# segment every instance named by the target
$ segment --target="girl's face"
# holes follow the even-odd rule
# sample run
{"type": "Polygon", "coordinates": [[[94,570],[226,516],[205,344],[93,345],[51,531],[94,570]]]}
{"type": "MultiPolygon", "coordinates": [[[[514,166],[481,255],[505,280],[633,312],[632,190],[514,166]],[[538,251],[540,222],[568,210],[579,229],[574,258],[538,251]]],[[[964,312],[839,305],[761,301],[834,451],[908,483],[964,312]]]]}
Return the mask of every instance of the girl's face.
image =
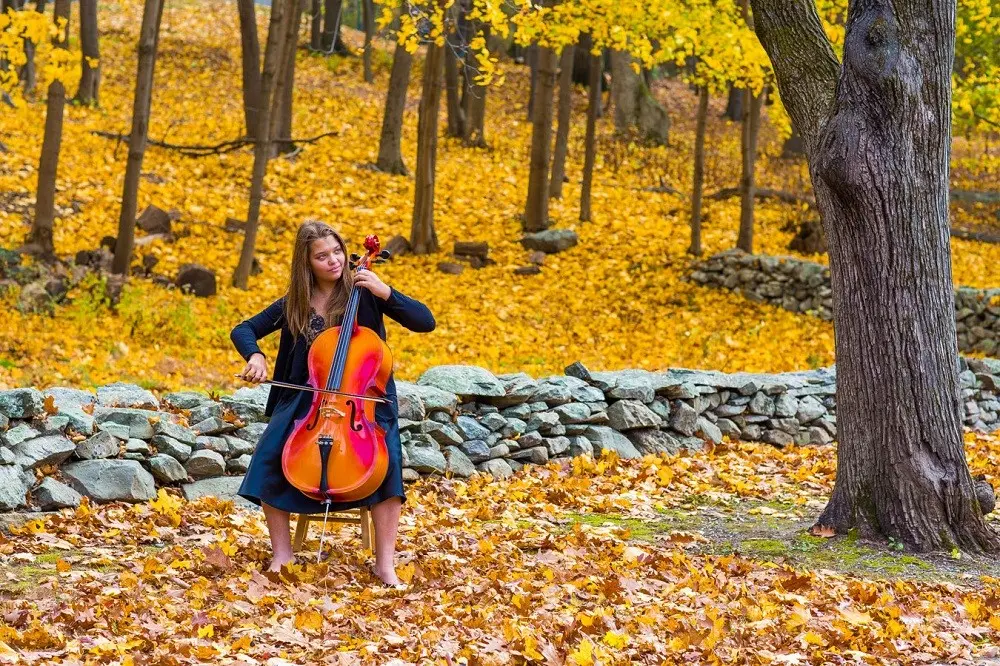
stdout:
{"type": "Polygon", "coordinates": [[[310,258],[311,266],[314,276],[318,282],[332,283],[340,279],[346,260],[343,249],[338,241],[332,235],[312,241],[310,249],[310,258]]]}

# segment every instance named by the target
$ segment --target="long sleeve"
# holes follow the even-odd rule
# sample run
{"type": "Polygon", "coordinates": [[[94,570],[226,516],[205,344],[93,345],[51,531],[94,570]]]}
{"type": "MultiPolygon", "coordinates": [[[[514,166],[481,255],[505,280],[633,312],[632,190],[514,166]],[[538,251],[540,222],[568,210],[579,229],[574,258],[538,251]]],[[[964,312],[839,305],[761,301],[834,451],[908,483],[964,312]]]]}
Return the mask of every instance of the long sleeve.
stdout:
{"type": "Polygon", "coordinates": [[[418,332],[432,332],[437,324],[434,317],[426,305],[401,293],[394,288],[390,287],[390,294],[386,301],[374,296],[374,298],[381,312],[411,331],[418,332]]]}
{"type": "Polygon", "coordinates": [[[255,353],[262,353],[256,341],[280,329],[283,320],[284,302],[284,297],[282,297],[257,314],[235,326],[231,332],[230,337],[234,345],[243,358],[247,361],[255,353]]]}

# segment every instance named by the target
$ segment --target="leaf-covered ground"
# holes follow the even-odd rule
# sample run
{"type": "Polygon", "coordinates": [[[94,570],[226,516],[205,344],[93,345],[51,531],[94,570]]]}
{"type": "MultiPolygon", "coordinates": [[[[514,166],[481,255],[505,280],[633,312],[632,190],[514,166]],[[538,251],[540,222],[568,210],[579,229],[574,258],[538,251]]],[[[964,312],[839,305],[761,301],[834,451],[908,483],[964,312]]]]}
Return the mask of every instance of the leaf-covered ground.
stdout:
{"type": "MultiPolygon", "coordinates": [[[[554,227],[576,229],[580,245],[548,259],[540,276],[515,276],[512,270],[528,260],[518,241],[526,186],[530,125],[525,119],[526,68],[508,64],[507,84],[488,93],[487,151],[442,138],[439,147],[436,222],[443,253],[428,257],[403,257],[382,267],[386,281],[429,304],[439,323],[433,335],[412,335],[394,326],[390,334],[399,378],[414,379],[429,365],[472,362],[500,372],[552,373],[579,359],[594,369],[686,367],[765,371],[800,369],[834,362],[831,325],[680,281],[688,260],[687,197],[648,190],[661,184],[689,191],[696,97],[682,86],[666,84],[658,90],[672,117],[671,146],[651,150],[614,142],[609,120],[600,121],[593,224],[577,223],[586,92],[576,89],[565,197],[550,206],[554,227]],[[488,240],[496,265],[454,276],[435,270],[456,240],[488,240]]],[[[246,293],[228,286],[243,237],[224,231],[226,217],[244,218],[252,157],[248,150],[198,160],[152,146],[147,152],[138,204],[178,210],[178,241],[138,246],[136,261],[149,254],[160,260],[155,270],[172,277],[183,262],[202,262],[219,271],[220,295],[199,301],[134,278],[116,315],[100,302],[100,289],[83,286],[73,291],[74,305],[57,308],[53,318],[15,311],[16,293],[3,296],[4,320],[0,325],[0,386],[92,385],[127,379],[155,388],[232,388],[239,361],[227,337],[232,326],[271,302],[285,287],[293,231],[302,220],[320,218],[340,228],[356,247],[366,233],[409,235],[414,180],[382,174],[367,168],[374,159],[391,56],[384,43],[375,58],[376,83],[363,84],[359,58],[323,58],[299,51],[293,134],[303,138],[334,130],[340,134],[305,145],[293,159],[276,159],[269,169],[257,254],[263,270],[246,293]]],[[[67,107],[57,194],[56,249],[61,256],[96,247],[102,236],[116,234],[127,146],[92,134],[93,130],[129,132],[140,1],[101,3],[101,108],[67,107]]],[[[174,2],[164,12],[149,136],[174,143],[210,144],[239,137],[243,133],[236,10],[228,3],[174,2]]],[[[9,152],[0,152],[0,246],[18,246],[30,222],[42,134],[43,101],[0,115],[0,134],[9,152]]],[[[719,118],[724,100],[715,99],[709,125],[706,192],[738,183],[739,126],[719,118]]],[[[809,179],[802,163],[779,160],[781,138],[764,122],[758,180],[761,186],[802,191],[809,179]]],[[[976,286],[1000,286],[996,246],[957,240],[954,245],[955,282],[976,286]]],[[[997,189],[999,161],[974,140],[956,139],[955,177],[959,187],[997,189]]],[[[755,247],[762,252],[784,254],[793,233],[786,225],[812,213],[783,204],[759,205],[755,247]]],[[[738,200],[706,201],[704,243],[707,254],[734,247],[738,224],[738,200]]],[[[405,160],[413,166],[420,66],[414,68],[402,143],[405,160]]]]}
{"type": "MultiPolygon", "coordinates": [[[[165,491],[153,503],[131,506],[92,506],[32,520],[0,540],[0,663],[129,664],[523,664],[905,664],[920,663],[983,664],[996,657],[1000,630],[1000,571],[991,559],[916,556],[851,537],[810,537],[805,529],[831,489],[835,466],[832,447],[779,449],[739,443],[698,454],[627,461],[583,458],[526,469],[507,481],[439,479],[410,486],[401,526],[398,557],[405,591],[376,586],[354,526],[332,530],[327,558],[316,564],[316,527],[298,563],[279,575],[260,573],[269,560],[266,530],[259,515],[214,498],[187,504],[165,491]]],[[[1000,439],[968,436],[972,471],[991,473],[986,461],[1000,451],[1000,439]]]]}

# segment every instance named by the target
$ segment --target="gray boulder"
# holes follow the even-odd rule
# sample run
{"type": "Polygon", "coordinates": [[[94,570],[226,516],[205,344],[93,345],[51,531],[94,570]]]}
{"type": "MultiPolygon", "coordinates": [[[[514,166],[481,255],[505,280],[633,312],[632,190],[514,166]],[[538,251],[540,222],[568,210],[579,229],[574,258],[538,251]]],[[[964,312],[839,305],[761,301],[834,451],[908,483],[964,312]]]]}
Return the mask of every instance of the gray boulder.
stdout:
{"type": "Polygon", "coordinates": [[[668,433],[657,429],[640,429],[627,432],[626,436],[640,454],[645,455],[664,453],[673,455],[678,453],[682,447],[681,443],[674,437],[668,433]]]}
{"type": "Polygon", "coordinates": [[[467,441],[469,440],[484,439],[490,434],[491,430],[480,424],[476,419],[465,415],[461,415],[456,420],[456,426],[463,439],[467,441]]]}
{"type": "Polygon", "coordinates": [[[19,388],[0,391],[0,413],[11,419],[29,419],[44,414],[44,398],[41,392],[33,388],[19,388]]]}
{"type": "Polygon", "coordinates": [[[426,417],[426,410],[422,400],[418,391],[411,389],[415,385],[405,382],[396,382],[398,409],[398,418],[413,421],[423,421],[426,417]]]}
{"type": "Polygon", "coordinates": [[[466,455],[472,463],[478,463],[486,461],[492,457],[490,446],[483,440],[471,440],[462,443],[459,447],[466,455]]]}
{"type": "Polygon", "coordinates": [[[27,492],[34,480],[34,476],[29,472],[16,465],[1,465],[0,470],[0,510],[9,511],[18,509],[27,506],[26,499],[27,492]]]}
{"type": "Polygon", "coordinates": [[[163,396],[163,402],[175,408],[190,410],[212,400],[207,396],[198,392],[186,391],[172,392],[163,396]]]}
{"type": "Polygon", "coordinates": [[[44,398],[52,397],[54,406],[61,412],[71,408],[81,409],[87,405],[96,403],[96,395],[92,392],[69,387],[52,387],[41,391],[44,398]]]}
{"type": "Polygon", "coordinates": [[[467,478],[472,476],[475,472],[475,465],[458,447],[450,446],[444,449],[443,453],[447,462],[446,471],[459,478],[467,478]]]}
{"type": "Polygon", "coordinates": [[[74,508],[80,505],[82,497],[77,491],[51,477],[45,477],[31,492],[33,501],[41,511],[49,511],[64,508],[74,508]]]}
{"type": "Polygon", "coordinates": [[[564,436],[555,436],[553,437],[547,437],[544,439],[547,450],[550,457],[556,457],[566,452],[570,447],[570,441],[568,437],[564,436]]]}
{"type": "Polygon", "coordinates": [[[566,424],[576,424],[585,423],[590,418],[591,412],[589,407],[585,404],[577,402],[571,402],[566,404],[558,405],[551,410],[557,414],[561,423],[566,424]]]}
{"type": "Polygon", "coordinates": [[[685,402],[679,400],[674,404],[671,415],[670,426],[674,430],[686,436],[692,436],[696,432],[698,417],[698,413],[695,409],[685,402]]]}
{"type": "Polygon", "coordinates": [[[194,447],[165,435],[155,435],[152,439],[152,445],[156,447],[158,453],[164,454],[172,457],[179,462],[185,462],[191,455],[193,448],[194,447]]]}
{"type": "Polygon", "coordinates": [[[189,423],[195,423],[212,418],[221,418],[223,415],[223,407],[220,402],[210,401],[201,404],[197,407],[191,410],[188,416],[189,423]]]}
{"type": "MultiPolygon", "coordinates": [[[[400,381],[397,385],[397,396],[407,393],[419,400],[423,407],[425,415],[435,410],[442,410],[450,413],[457,410],[458,402],[458,397],[455,393],[443,390],[435,386],[409,383],[400,381]]],[[[423,416],[419,419],[412,419],[412,414],[406,418],[413,420],[423,420],[423,416]]]]}
{"type": "Polygon", "coordinates": [[[222,437],[206,436],[199,436],[194,447],[194,451],[209,450],[218,453],[224,457],[229,455],[230,448],[227,440],[222,437]]]}
{"type": "Polygon", "coordinates": [[[696,424],[696,432],[705,438],[711,441],[715,444],[720,444],[722,441],[722,432],[716,425],[704,417],[698,417],[696,424]]]}
{"type": "Polygon", "coordinates": [[[506,479],[513,475],[513,471],[510,464],[506,461],[502,459],[492,459],[476,465],[476,469],[482,473],[491,475],[496,479],[506,479]]]}
{"type": "Polygon", "coordinates": [[[444,474],[447,467],[447,461],[441,451],[431,447],[415,445],[412,444],[405,447],[408,458],[409,467],[421,473],[429,473],[444,474]]]}
{"type": "Polygon", "coordinates": [[[5,446],[0,446],[0,465],[14,465],[16,462],[16,457],[13,451],[5,446]]]}
{"type": "Polygon", "coordinates": [[[239,428],[234,424],[217,417],[210,417],[196,423],[190,429],[199,435],[219,435],[234,432],[239,428]]]}
{"type": "Polygon", "coordinates": [[[229,476],[202,479],[191,483],[183,484],[181,488],[184,496],[190,502],[208,496],[216,497],[226,500],[232,500],[238,506],[257,510],[258,506],[236,494],[243,480],[242,476],[229,476]]]}
{"type": "Polygon", "coordinates": [[[188,474],[184,467],[174,458],[168,455],[160,453],[149,458],[148,461],[151,473],[159,483],[169,484],[188,479],[188,474]]]}
{"type": "Polygon", "coordinates": [[[88,460],[71,463],[62,467],[61,472],[74,490],[100,503],[116,501],[141,502],[153,500],[156,496],[154,479],[137,461],[131,460],[104,459],[100,460],[88,460]]]}
{"type": "Polygon", "coordinates": [[[184,467],[193,479],[199,479],[209,477],[220,476],[225,474],[226,467],[224,457],[215,451],[204,449],[193,453],[184,464],[184,467]]]}
{"type": "Polygon", "coordinates": [[[119,440],[109,433],[101,431],[87,439],[77,444],[75,451],[77,457],[81,459],[98,459],[115,457],[119,451],[119,440]]]}
{"type": "Polygon", "coordinates": [[[534,379],[524,372],[499,375],[496,377],[501,383],[504,391],[504,395],[489,398],[489,403],[501,408],[517,406],[529,401],[532,395],[536,392],[538,385],[534,379]]]}
{"type": "Polygon", "coordinates": [[[234,433],[235,436],[248,442],[255,447],[256,446],[267,427],[267,423],[249,423],[234,433]]]}
{"type": "Polygon", "coordinates": [[[520,450],[511,454],[511,459],[524,463],[530,463],[539,465],[543,465],[547,463],[549,459],[548,449],[544,446],[539,446],[520,450]]]}
{"type": "Polygon", "coordinates": [[[132,408],[145,407],[155,409],[160,407],[159,400],[149,391],[135,384],[122,382],[116,382],[97,388],[97,404],[106,407],[121,407],[132,408]]]}
{"type": "Polygon", "coordinates": [[[595,455],[599,455],[603,450],[608,449],[616,451],[621,458],[638,458],[642,455],[629,440],[622,434],[606,426],[593,425],[583,434],[594,446],[595,455]]]}
{"type": "Polygon", "coordinates": [[[569,436],[570,445],[568,452],[571,457],[583,455],[592,456],[594,455],[594,447],[590,440],[583,436],[579,435],[569,436]]]}
{"type": "Polygon", "coordinates": [[[444,365],[433,367],[424,372],[418,380],[417,384],[423,386],[431,386],[459,396],[476,398],[481,397],[499,397],[505,395],[504,386],[494,375],[484,368],[476,366],[454,365],[444,365]]]}
{"type": "Polygon", "coordinates": [[[610,405],[607,409],[610,427],[621,432],[639,428],[659,427],[662,422],[659,416],[644,404],[636,400],[618,400],[610,405]]]}
{"type": "Polygon", "coordinates": [[[826,408],[817,399],[812,396],[806,396],[799,402],[798,409],[796,413],[796,418],[799,422],[804,424],[812,421],[822,416],[827,413],[826,408]]]}
{"type": "Polygon", "coordinates": [[[0,442],[4,443],[8,446],[13,447],[23,442],[40,436],[42,434],[27,423],[21,423],[0,434],[0,442]]]}
{"type": "Polygon", "coordinates": [[[94,409],[94,417],[95,423],[99,428],[104,424],[116,424],[127,429],[127,434],[123,439],[135,438],[142,439],[150,439],[154,433],[153,425],[150,421],[151,418],[159,418],[161,423],[168,416],[166,413],[154,412],[149,410],[130,408],[112,408],[99,406],[94,409]]]}
{"type": "Polygon", "coordinates": [[[530,250],[537,250],[549,254],[557,253],[575,246],[578,241],[578,236],[575,231],[563,229],[548,229],[542,231],[526,234],[521,239],[522,246],[530,250]]]}
{"type": "Polygon", "coordinates": [[[442,446],[451,445],[460,445],[464,440],[456,428],[450,424],[444,424],[433,421],[427,421],[426,433],[435,441],[442,446]]]}
{"type": "Polygon", "coordinates": [[[36,438],[22,442],[13,448],[17,464],[26,469],[33,469],[48,465],[58,465],[70,457],[76,451],[76,445],[63,435],[50,435],[36,438]]]}

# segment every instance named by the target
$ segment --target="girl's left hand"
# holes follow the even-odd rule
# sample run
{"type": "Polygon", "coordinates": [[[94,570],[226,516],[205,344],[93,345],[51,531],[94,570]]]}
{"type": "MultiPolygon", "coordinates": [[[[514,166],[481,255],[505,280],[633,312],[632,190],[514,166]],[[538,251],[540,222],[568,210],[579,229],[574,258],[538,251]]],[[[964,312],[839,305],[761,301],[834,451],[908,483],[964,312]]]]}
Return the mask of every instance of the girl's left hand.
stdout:
{"type": "Polygon", "coordinates": [[[383,300],[385,300],[391,295],[391,288],[380,279],[378,275],[368,270],[362,270],[357,273],[354,278],[354,283],[369,290],[373,294],[383,300]]]}

